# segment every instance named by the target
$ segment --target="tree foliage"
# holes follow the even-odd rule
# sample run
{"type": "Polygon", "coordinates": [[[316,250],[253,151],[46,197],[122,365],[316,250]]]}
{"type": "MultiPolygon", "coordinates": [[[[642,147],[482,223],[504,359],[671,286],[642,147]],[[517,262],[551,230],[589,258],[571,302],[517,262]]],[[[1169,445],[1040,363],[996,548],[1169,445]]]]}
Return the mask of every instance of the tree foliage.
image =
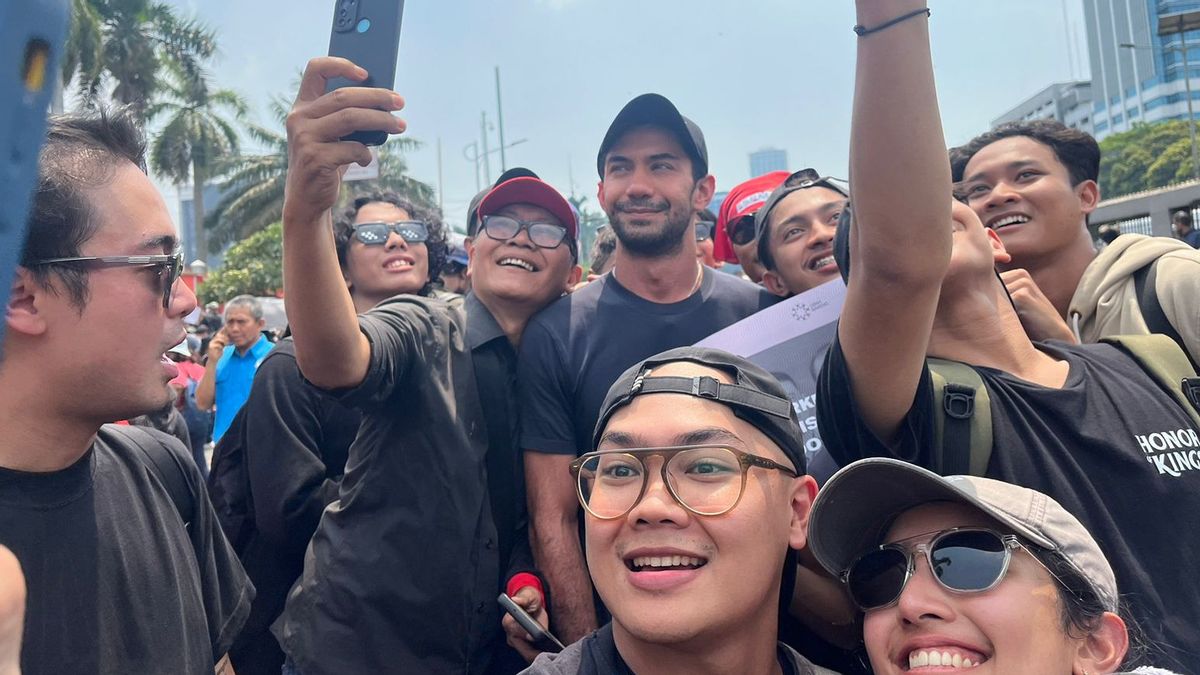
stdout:
{"type": "Polygon", "coordinates": [[[275,222],[237,243],[228,250],[221,268],[211,273],[199,287],[198,293],[202,302],[222,302],[240,294],[260,296],[271,296],[283,288],[283,276],[282,261],[283,251],[281,222],[275,222]]]}
{"type": "Polygon", "coordinates": [[[592,245],[596,238],[597,232],[600,228],[608,224],[608,220],[605,214],[590,207],[587,203],[588,197],[584,195],[567,197],[569,201],[579,213],[579,240],[580,262],[585,262],[590,265],[590,256],[592,245]]]}
{"type": "Polygon", "coordinates": [[[1161,122],[1135,124],[1130,130],[1107,136],[1100,144],[1102,155],[1100,174],[1101,194],[1108,199],[1189,180],[1194,176],[1191,160],[1191,145],[1187,122],[1180,119],[1161,122]]]}

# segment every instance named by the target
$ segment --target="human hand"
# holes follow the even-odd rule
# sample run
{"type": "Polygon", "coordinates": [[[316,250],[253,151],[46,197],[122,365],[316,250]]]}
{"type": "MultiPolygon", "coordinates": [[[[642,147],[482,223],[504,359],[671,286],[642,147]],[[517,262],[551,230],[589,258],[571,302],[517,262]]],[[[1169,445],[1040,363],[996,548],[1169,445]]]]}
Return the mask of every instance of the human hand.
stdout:
{"type": "Polygon", "coordinates": [[[288,170],[285,189],[284,222],[316,223],[334,206],[339,194],[342,174],[351,162],[365,166],[373,160],[370,151],[363,143],[339,140],[354,131],[381,130],[391,133],[400,133],[406,129],[405,122],[390,113],[404,107],[404,101],[396,92],[387,89],[367,87],[344,87],[325,94],[326,81],[338,76],[361,82],[368,76],[365,70],[345,59],[334,57],[318,57],[309,61],[302,78],[299,93],[287,118],[288,170]]]}
{"type": "Polygon", "coordinates": [[[229,343],[229,338],[225,328],[223,326],[210,340],[208,345],[207,356],[208,362],[214,364],[223,356],[223,352],[225,348],[229,343]]]}
{"type": "MultiPolygon", "coordinates": [[[[501,623],[506,635],[507,644],[519,653],[526,661],[531,663],[541,651],[533,645],[532,638],[516,621],[511,615],[505,613],[501,623]]],[[[532,586],[524,586],[511,597],[516,604],[521,607],[544,628],[548,629],[549,625],[548,613],[543,603],[541,593],[532,586]]]]}
{"type": "Polygon", "coordinates": [[[10,550],[0,544],[0,675],[20,675],[20,654],[26,605],[26,584],[19,562],[10,550]]]}
{"type": "Polygon", "coordinates": [[[1002,272],[1000,276],[1015,304],[1019,318],[1031,340],[1057,339],[1074,344],[1077,340],[1067,324],[1047,297],[1025,269],[1015,269],[1002,272]]]}

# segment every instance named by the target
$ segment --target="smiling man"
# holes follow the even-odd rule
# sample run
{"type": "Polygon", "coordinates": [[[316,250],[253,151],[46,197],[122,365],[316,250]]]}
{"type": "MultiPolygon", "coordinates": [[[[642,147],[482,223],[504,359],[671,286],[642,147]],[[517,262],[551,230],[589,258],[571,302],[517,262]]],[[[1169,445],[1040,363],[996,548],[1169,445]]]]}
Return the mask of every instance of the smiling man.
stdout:
{"type": "Polygon", "coordinates": [[[1099,203],[1100,147],[1090,135],[1049,119],[1005,124],[950,152],[957,195],[975,211],[984,225],[998,234],[1012,260],[1001,266],[1003,276],[1026,328],[1034,338],[1094,342],[1107,335],[1154,333],[1168,334],[1189,353],[1194,363],[1200,363],[1200,321],[1196,320],[1200,297],[1200,252],[1175,238],[1125,234],[1097,253],[1086,219],[1099,203]]]}
{"type": "Polygon", "coordinates": [[[698,257],[692,219],[711,201],[715,180],[709,173],[705,140],[698,126],[684,116],[662,95],[646,94],[629,101],[612,122],[598,150],[599,198],[617,239],[614,270],[552,305],[531,322],[522,345],[518,384],[523,412],[521,435],[529,490],[531,537],[537,561],[550,579],[559,638],[574,640],[597,627],[597,617],[578,537],[578,507],[570,485],[561,479],[576,456],[591,447],[591,434],[607,389],[626,368],[640,360],[670,348],[693,344],[773,303],[776,298],[758,286],[704,266],[698,257]]]}
{"type": "Polygon", "coordinates": [[[846,189],[810,168],[793,173],[770,196],[755,216],[758,259],[765,269],[761,283],[769,290],[782,298],[798,294],[838,277],[838,267],[833,255],[833,242],[839,218],[846,205],[848,197],[846,189]]]}
{"type": "Polygon", "coordinates": [[[254,592],[217,524],[198,469],[179,441],[153,430],[106,424],[163,408],[173,396],[167,384],[179,371],[163,354],[185,337],[184,319],[196,306],[195,296],[179,279],[183,261],[167,207],[144,171],[144,145],[131,117],[124,113],[50,118],[29,220],[29,233],[15,278],[9,279],[0,383],[0,542],[13,551],[25,573],[28,595],[21,669],[25,673],[206,673],[226,667],[225,654],[246,617],[254,592]]]}
{"type": "Polygon", "coordinates": [[[612,622],[556,655],[542,655],[527,672],[532,674],[619,673],[738,673],[756,675],[828,673],[777,640],[784,567],[795,564],[795,551],[805,546],[809,510],[818,488],[805,471],[803,442],[796,415],[781,385],[769,374],[742,358],[712,349],[684,348],[663,353],[628,369],[607,393],[595,432],[595,451],[583,455],[571,465],[577,499],[585,510],[588,572],[612,616],[612,622]]]}
{"type": "Polygon", "coordinates": [[[363,413],[336,500],[324,512],[305,558],[304,569],[274,630],[287,657],[284,673],[475,673],[506,666],[494,660],[504,640],[496,597],[505,588],[545,623],[535,577],[520,563],[522,497],[516,440],[516,350],[530,317],[577,282],[581,271],[575,263],[577,223],[567,202],[554,188],[529,174],[499,183],[479,203],[480,223],[467,247],[472,290],[465,299],[441,300],[412,295],[395,295],[359,316],[339,265],[331,222],[345,164],[371,161],[367,147],[339,139],[360,128],[401,132],[404,123],[390,114],[404,105],[397,93],[381,89],[348,87],[326,95],[326,80],[338,76],[362,82],[367,73],[342,58],[320,57],[308,64],[288,124],[290,162],[283,221],[285,284],[297,362],[305,378],[363,413]]]}

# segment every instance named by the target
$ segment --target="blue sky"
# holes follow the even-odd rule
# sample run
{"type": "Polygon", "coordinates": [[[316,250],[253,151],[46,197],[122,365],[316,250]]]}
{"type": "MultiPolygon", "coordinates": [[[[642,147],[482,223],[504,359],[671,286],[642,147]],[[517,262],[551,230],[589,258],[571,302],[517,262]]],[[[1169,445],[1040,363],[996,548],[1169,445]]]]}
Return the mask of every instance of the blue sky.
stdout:
{"type": "MultiPolygon", "coordinates": [[[[748,153],[766,146],[786,148],[793,169],[811,166],[826,174],[846,175],[855,45],[853,2],[845,0],[407,0],[396,87],[407,99],[408,134],[425,144],[408,159],[414,176],[438,186],[437,141],[441,139],[445,209],[449,220],[460,227],[468,200],[477,190],[473,164],[464,158],[463,147],[480,139],[480,111],[495,121],[494,65],[501,68],[506,142],[528,139],[507,151],[507,165],[530,167],[565,193],[588,194],[594,207],[596,148],[614,114],[632,97],[651,90],[666,95],[704,130],[719,191],[749,178],[748,153]]],[[[947,142],[958,143],[985,129],[993,118],[1052,82],[1088,77],[1081,0],[930,0],[934,57],[947,142]],[[1068,47],[1068,30],[1073,34],[1074,52],[1068,47]]],[[[308,57],[326,53],[334,0],[167,0],[216,29],[222,51],[212,69],[216,85],[237,90],[250,101],[254,120],[272,124],[265,105],[272,94],[293,98],[295,83],[308,57]]],[[[499,173],[499,155],[491,156],[492,179],[499,173]]]]}

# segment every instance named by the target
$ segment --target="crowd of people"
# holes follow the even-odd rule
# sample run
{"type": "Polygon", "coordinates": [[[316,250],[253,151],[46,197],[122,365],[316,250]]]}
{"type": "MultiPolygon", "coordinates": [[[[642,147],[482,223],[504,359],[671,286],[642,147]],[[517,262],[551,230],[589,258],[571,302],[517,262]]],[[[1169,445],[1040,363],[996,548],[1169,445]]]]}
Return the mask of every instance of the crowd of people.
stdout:
{"type": "Polygon", "coordinates": [[[9,292],[0,379],[0,673],[564,673],[898,674],[973,669],[1002,674],[1200,673],[1200,538],[1187,515],[1200,512],[1200,238],[1187,210],[1174,214],[1172,238],[1092,231],[1087,219],[1099,202],[1100,148],[1091,136],[1050,120],[1007,124],[948,150],[940,122],[925,0],[856,0],[858,56],[847,182],[812,169],[761,175],[738,185],[710,212],[715,187],[702,128],[661,94],[638,95],[618,111],[597,149],[598,200],[607,217],[582,270],[579,215],[558,190],[527,168],[510,169],[472,199],[463,238],[436,212],[392,191],[365,193],[338,207],[343,168],[372,159],[366,146],[341,139],[360,129],[403,133],[402,98],[385,88],[349,87],[326,94],[328,79],[362,82],[368,73],[342,58],[310,60],[287,122],[289,166],[283,211],[285,334],[268,337],[260,300],[244,295],[196,311],[171,218],[145,171],[144,140],[124,111],[51,118],[20,265],[9,292]],[[748,358],[695,344],[781,301],[828,283],[845,284],[845,302],[817,382],[817,419],[824,444],[841,469],[820,486],[810,473],[798,409],[781,380],[748,358]],[[530,622],[496,602],[506,593],[530,622]]]}

